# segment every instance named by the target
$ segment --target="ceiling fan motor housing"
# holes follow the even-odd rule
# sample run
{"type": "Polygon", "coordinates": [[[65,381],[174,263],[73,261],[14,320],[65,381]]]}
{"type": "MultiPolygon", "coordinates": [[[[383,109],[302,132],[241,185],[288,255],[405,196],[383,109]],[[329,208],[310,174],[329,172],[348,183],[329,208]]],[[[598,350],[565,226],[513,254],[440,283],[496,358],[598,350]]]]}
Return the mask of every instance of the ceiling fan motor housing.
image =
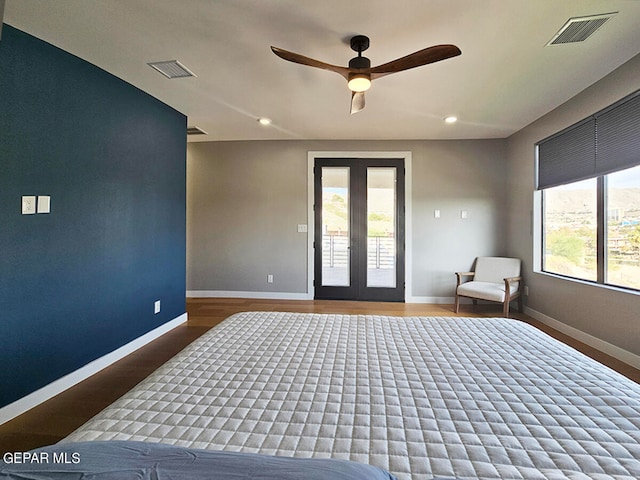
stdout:
{"type": "Polygon", "coordinates": [[[369,69],[371,65],[370,59],[366,57],[365,57],[360,56],[352,58],[349,62],[349,68],[352,69],[369,69]]]}
{"type": "MultiPolygon", "coordinates": [[[[369,38],[363,35],[358,35],[353,37],[352,36],[350,43],[351,47],[354,51],[358,52],[358,56],[353,58],[349,62],[349,70],[369,69],[371,65],[370,59],[362,56],[362,52],[369,48],[369,38]]],[[[353,77],[355,72],[350,72],[349,77],[353,77]]]]}

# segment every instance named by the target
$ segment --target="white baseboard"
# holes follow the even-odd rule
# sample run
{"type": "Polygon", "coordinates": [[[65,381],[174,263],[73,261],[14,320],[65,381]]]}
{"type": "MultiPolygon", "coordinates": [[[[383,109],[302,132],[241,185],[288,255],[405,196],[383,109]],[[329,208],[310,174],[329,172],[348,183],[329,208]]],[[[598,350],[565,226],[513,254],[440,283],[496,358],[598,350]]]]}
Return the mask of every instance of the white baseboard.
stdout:
{"type": "Polygon", "coordinates": [[[141,336],[110,353],[103,356],[39,389],[28,395],[0,408],[0,425],[14,418],[70,388],[126,356],[187,321],[187,312],[141,336]]]}
{"type": "Polygon", "coordinates": [[[529,307],[525,307],[523,312],[546,325],[579,341],[634,367],[640,369],[640,356],[628,351],[614,345],[561,322],[553,318],[539,312],[529,307]]]}
{"type": "Polygon", "coordinates": [[[186,296],[190,298],[237,298],[260,299],[293,300],[312,300],[314,295],[306,293],[274,292],[242,291],[230,291],[204,290],[192,290],[186,292],[186,296]]]}

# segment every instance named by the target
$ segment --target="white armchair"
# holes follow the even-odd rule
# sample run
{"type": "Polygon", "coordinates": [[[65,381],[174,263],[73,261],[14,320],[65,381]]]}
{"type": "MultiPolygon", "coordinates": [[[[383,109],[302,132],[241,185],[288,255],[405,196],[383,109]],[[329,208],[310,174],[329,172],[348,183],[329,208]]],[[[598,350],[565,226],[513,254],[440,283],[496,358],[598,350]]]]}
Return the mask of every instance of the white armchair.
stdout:
{"type": "Polygon", "coordinates": [[[458,313],[460,297],[472,298],[475,305],[478,299],[502,303],[504,318],[509,316],[509,305],[512,300],[518,299],[518,308],[522,313],[522,300],[520,289],[522,277],[520,276],[521,264],[520,259],[500,257],[477,257],[474,272],[456,272],[457,281],[455,299],[455,312],[458,313]],[[465,281],[465,277],[470,277],[472,281],[465,281]]]}

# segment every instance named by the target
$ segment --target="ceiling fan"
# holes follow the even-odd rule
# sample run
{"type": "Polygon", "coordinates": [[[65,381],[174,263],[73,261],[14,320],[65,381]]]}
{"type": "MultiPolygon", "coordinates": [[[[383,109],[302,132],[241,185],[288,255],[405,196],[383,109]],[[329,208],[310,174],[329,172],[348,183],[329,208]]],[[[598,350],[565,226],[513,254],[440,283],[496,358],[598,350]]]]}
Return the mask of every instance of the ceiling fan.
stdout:
{"type": "Polygon", "coordinates": [[[372,80],[391,74],[443,60],[460,55],[461,51],[457,46],[448,44],[429,47],[392,61],[372,68],[370,60],[361,53],[369,48],[369,38],[363,35],[356,35],[350,39],[351,49],[357,52],[358,56],[351,59],[348,67],[333,65],[276,47],[271,46],[272,51],[281,58],[291,62],[336,72],[345,78],[352,93],[351,106],[351,115],[360,111],[365,107],[364,92],[370,88],[372,80]]]}

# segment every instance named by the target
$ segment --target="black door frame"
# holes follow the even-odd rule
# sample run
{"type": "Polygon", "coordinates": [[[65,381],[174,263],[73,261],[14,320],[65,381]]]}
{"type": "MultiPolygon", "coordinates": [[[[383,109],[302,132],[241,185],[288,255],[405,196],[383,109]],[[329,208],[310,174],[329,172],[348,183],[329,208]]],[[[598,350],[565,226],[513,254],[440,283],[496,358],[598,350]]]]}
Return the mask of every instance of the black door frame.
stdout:
{"type": "Polygon", "coordinates": [[[313,257],[314,271],[314,299],[332,299],[405,302],[405,201],[405,158],[375,158],[362,157],[336,158],[316,157],[314,161],[313,195],[314,213],[314,253],[313,257]],[[367,167],[389,167],[396,168],[396,193],[397,197],[396,234],[396,287],[366,287],[367,263],[367,220],[366,215],[367,167]],[[350,256],[350,279],[349,286],[322,286],[322,186],[320,169],[325,166],[342,166],[349,167],[351,172],[349,189],[351,198],[350,211],[351,251],[357,253],[350,256]]]}

